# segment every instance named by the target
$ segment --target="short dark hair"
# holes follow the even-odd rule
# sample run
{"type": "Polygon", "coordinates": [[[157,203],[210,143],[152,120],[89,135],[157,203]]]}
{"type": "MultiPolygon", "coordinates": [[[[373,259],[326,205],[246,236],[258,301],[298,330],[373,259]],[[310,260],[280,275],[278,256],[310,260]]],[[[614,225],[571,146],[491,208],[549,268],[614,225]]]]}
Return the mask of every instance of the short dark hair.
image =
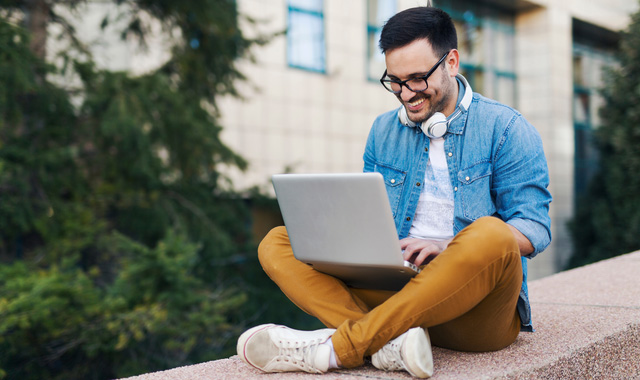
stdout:
{"type": "Polygon", "coordinates": [[[457,49],[457,35],[455,27],[451,18],[447,13],[438,8],[430,6],[424,6],[407,9],[400,12],[391,17],[384,25],[381,34],[379,45],[383,53],[393,49],[405,46],[419,39],[427,39],[431,45],[436,55],[442,55],[453,49],[457,49]]]}

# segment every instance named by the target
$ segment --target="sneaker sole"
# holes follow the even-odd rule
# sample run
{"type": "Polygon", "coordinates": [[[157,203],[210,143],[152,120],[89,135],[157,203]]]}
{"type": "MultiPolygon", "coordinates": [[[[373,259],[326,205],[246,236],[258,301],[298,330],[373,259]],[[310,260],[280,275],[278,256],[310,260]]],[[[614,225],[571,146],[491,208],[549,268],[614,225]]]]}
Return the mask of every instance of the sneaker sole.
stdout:
{"type": "Polygon", "coordinates": [[[276,326],[275,324],[267,324],[263,325],[256,326],[246,331],[238,337],[237,349],[237,353],[240,358],[246,363],[259,370],[264,371],[263,369],[253,363],[247,358],[246,353],[246,346],[248,341],[257,333],[268,328],[276,326]]]}
{"type": "Polygon", "coordinates": [[[421,378],[427,378],[432,376],[433,372],[433,362],[431,346],[429,336],[427,332],[421,328],[417,327],[408,331],[407,336],[403,345],[401,353],[408,371],[414,376],[421,378]]]}

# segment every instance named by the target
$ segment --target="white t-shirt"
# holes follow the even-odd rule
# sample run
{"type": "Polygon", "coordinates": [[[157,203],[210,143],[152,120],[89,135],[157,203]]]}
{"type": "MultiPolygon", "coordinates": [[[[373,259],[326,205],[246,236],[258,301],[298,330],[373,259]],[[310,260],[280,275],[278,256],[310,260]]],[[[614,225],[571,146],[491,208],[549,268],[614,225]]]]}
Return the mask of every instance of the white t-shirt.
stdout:
{"type": "Polygon", "coordinates": [[[409,232],[409,237],[433,240],[446,240],[453,237],[454,196],[449,175],[444,146],[444,138],[430,139],[429,148],[429,157],[422,188],[413,222],[409,232]]]}

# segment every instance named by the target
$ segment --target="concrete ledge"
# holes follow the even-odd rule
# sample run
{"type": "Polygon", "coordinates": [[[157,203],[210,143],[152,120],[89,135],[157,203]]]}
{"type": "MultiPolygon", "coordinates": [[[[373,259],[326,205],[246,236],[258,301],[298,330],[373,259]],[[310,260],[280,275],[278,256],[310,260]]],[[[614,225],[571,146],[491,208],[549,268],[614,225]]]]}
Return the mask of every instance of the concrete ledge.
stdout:
{"type": "MultiPolygon", "coordinates": [[[[435,380],[446,379],[581,379],[592,378],[640,380],[640,251],[533,281],[529,285],[536,333],[521,333],[514,344],[501,351],[490,353],[464,353],[441,349],[434,347],[435,380]]],[[[245,365],[238,357],[230,358],[128,378],[138,380],[199,379],[288,379],[317,378],[317,376],[302,373],[264,374],[245,365]]],[[[402,372],[382,372],[368,365],[357,369],[333,371],[323,375],[323,379],[360,380],[364,378],[383,379],[410,379],[409,375],[402,372]]]]}

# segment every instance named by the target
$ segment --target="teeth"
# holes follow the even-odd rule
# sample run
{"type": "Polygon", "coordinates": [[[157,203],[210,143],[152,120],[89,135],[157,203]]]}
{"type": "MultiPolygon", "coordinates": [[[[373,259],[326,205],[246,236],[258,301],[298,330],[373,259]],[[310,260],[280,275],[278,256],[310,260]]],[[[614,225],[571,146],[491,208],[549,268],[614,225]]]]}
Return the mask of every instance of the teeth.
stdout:
{"type": "Polygon", "coordinates": [[[410,102],[409,105],[413,107],[417,106],[422,103],[423,103],[425,99],[423,98],[421,99],[420,99],[414,102],[410,102]]]}

